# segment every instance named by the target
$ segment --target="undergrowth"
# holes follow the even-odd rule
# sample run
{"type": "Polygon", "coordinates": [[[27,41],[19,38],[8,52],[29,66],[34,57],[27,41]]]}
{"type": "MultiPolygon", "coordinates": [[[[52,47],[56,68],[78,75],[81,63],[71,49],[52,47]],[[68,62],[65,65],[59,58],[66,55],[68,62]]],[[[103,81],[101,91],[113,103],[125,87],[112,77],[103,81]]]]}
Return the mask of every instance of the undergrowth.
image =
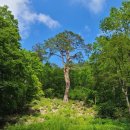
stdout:
{"type": "Polygon", "coordinates": [[[83,102],[75,101],[71,101],[68,103],[63,103],[62,100],[56,99],[48,99],[42,98],[40,101],[36,100],[31,103],[31,109],[36,112],[34,114],[22,116],[15,125],[11,125],[11,124],[6,125],[5,130],[129,130],[130,128],[130,124],[126,121],[121,121],[117,120],[107,119],[96,118],[96,113],[93,108],[88,108],[85,106],[84,106],[83,102]]]}

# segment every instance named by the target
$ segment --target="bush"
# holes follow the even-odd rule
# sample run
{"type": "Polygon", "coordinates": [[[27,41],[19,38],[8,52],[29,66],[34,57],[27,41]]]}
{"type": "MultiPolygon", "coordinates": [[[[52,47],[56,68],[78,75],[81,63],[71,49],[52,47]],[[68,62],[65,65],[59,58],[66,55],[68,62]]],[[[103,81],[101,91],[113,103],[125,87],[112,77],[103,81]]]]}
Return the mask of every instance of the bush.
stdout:
{"type": "Polygon", "coordinates": [[[110,101],[104,103],[100,103],[98,106],[98,114],[102,117],[107,118],[105,117],[109,118],[107,117],[111,118],[115,118],[115,113],[116,109],[114,108],[116,108],[114,104],[110,101]]]}
{"type": "Polygon", "coordinates": [[[1,102],[0,109],[0,113],[1,115],[11,113],[15,110],[15,111],[19,109],[23,109],[22,108],[26,101],[26,96],[24,95],[25,89],[26,89],[24,85],[18,82],[9,81],[7,82],[0,82],[0,88],[3,88],[1,89],[0,90],[0,104],[1,102]]]}
{"type": "Polygon", "coordinates": [[[93,105],[95,101],[95,97],[93,96],[95,96],[95,92],[92,90],[88,88],[82,87],[75,87],[75,88],[70,90],[70,95],[69,93],[70,99],[75,100],[85,101],[86,104],[91,106],[92,105],[93,105]]]}
{"type": "Polygon", "coordinates": [[[88,89],[87,89],[83,87],[77,87],[71,90],[70,91],[70,95],[69,93],[70,99],[77,100],[85,101],[87,97],[88,89]]]}
{"type": "Polygon", "coordinates": [[[54,98],[55,93],[54,95],[54,89],[52,88],[47,88],[49,89],[44,90],[45,94],[45,97],[50,98],[54,98]]]}

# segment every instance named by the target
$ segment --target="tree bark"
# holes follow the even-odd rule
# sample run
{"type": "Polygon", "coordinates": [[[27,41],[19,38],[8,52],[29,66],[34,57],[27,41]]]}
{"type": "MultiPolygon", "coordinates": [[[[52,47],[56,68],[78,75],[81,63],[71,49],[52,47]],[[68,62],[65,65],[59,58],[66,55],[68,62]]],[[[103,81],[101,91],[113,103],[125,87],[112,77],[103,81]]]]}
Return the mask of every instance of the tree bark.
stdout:
{"type": "Polygon", "coordinates": [[[63,101],[66,102],[68,102],[69,94],[70,85],[70,81],[69,72],[70,68],[65,66],[64,69],[64,75],[66,86],[65,90],[64,97],[63,101]]]}
{"type": "Polygon", "coordinates": [[[125,96],[128,109],[129,115],[130,113],[130,102],[129,101],[128,92],[123,89],[121,90],[124,92],[125,96]]]}
{"type": "Polygon", "coordinates": [[[130,115],[130,104],[128,96],[128,94],[125,94],[127,104],[129,113],[130,115]]]}
{"type": "Polygon", "coordinates": [[[126,90],[125,95],[126,101],[128,109],[129,115],[130,113],[130,104],[128,94],[126,90]]]}

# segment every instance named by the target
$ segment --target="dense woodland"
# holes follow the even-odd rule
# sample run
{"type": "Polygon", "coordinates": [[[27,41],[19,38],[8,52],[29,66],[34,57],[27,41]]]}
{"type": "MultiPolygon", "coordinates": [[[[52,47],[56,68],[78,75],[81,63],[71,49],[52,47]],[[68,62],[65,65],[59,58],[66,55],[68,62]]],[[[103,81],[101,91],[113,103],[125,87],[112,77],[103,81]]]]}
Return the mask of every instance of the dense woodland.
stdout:
{"type": "MultiPolygon", "coordinates": [[[[28,108],[30,103],[35,100],[46,99],[50,99],[53,103],[53,100],[58,99],[62,100],[63,103],[68,104],[72,101],[83,102],[85,106],[89,108],[91,107],[97,112],[96,117],[99,118],[108,118],[113,120],[122,119],[129,120],[130,116],[130,2],[123,2],[121,8],[112,8],[110,11],[110,15],[102,20],[99,26],[102,32],[103,32],[101,36],[95,38],[95,43],[85,43],[84,39],[79,35],[74,32],[67,30],[56,35],[51,38],[47,39],[41,43],[36,45],[32,47],[32,51],[22,49],[20,41],[21,39],[19,32],[18,23],[17,19],[14,18],[13,14],[9,10],[7,6],[0,7],[0,117],[2,120],[6,117],[11,115],[20,114],[28,108]],[[54,63],[49,62],[51,57],[57,57],[57,60],[61,60],[63,66],[59,66],[54,63]]],[[[60,128],[54,130],[65,130],[60,128]]],[[[119,130],[115,128],[109,130],[119,130]]],[[[125,129],[118,129],[120,130],[126,130],[125,129]]],[[[51,128],[46,130],[52,130],[51,128]]],[[[81,130],[87,130],[86,128],[81,130]]],[[[96,128],[92,130],[96,130],[96,128]]]]}

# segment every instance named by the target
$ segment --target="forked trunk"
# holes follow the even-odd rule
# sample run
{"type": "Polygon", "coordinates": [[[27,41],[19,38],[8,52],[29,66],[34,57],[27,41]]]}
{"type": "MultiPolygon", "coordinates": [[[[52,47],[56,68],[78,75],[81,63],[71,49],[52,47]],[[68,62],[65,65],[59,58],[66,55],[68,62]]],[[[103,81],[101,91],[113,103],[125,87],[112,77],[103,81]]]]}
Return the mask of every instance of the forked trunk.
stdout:
{"type": "Polygon", "coordinates": [[[64,75],[66,86],[64,96],[63,102],[64,100],[64,102],[68,102],[69,93],[70,85],[69,71],[69,67],[64,67],[64,75]]]}

